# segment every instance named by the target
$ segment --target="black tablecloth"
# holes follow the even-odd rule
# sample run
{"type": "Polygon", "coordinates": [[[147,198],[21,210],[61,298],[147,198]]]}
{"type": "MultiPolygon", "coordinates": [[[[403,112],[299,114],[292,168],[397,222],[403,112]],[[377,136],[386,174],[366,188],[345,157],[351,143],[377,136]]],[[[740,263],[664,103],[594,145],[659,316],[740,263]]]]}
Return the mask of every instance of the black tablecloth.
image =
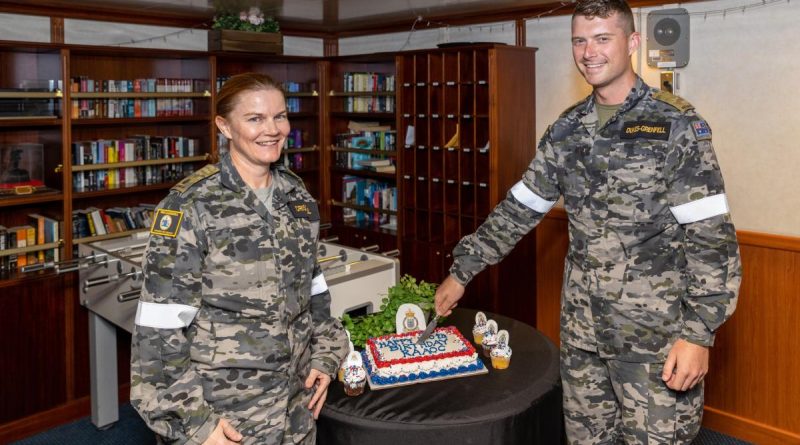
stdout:
{"type": "MultiPolygon", "coordinates": [[[[500,329],[509,330],[513,355],[508,369],[498,370],[491,367],[491,361],[478,352],[489,370],[489,374],[376,390],[366,389],[362,395],[355,397],[345,396],[341,382],[333,382],[318,422],[317,443],[321,445],[417,444],[430,445],[451,444],[561,444],[562,420],[558,350],[545,336],[528,325],[503,316],[487,313],[488,317],[497,320],[500,329]]],[[[455,325],[470,341],[475,311],[458,308],[440,326],[455,325]]]]}

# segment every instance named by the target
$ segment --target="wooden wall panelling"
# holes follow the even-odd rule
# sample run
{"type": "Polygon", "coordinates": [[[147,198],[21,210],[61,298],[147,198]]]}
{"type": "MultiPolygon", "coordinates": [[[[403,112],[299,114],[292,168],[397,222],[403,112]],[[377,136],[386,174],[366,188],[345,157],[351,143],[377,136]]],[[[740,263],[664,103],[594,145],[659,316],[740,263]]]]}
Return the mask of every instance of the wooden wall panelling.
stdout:
{"type": "Polygon", "coordinates": [[[800,444],[800,337],[797,333],[800,319],[800,239],[795,239],[744,232],[739,235],[743,269],[743,278],[736,312],[721,328],[711,352],[710,374],[706,383],[706,406],[711,408],[706,420],[720,431],[730,431],[740,437],[761,444],[800,444]]]}
{"type": "Polygon", "coordinates": [[[0,424],[41,411],[65,402],[67,398],[65,343],[65,325],[66,301],[63,295],[64,281],[62,276],[44,280],[29,280],[25,284],[3,288],[0,297],[0,314],[4,314],[0,329],[0,356],[2,360],[0,367],[5,377],[0,380],[0,392],[4,400],[0,407],[0,424]]]}
{"type": "MultiPolygon", "coordinates": [[[[717,334],[715,345],[711,350],[710,371],[706,381],[706,410],[703,423],[711,429],[760,444],[800,444],[800,381],[798,371],[800,367],[800,336],[796,334],[800,321],[800,300],[797,293],[800,288],[800,239],[747,232],[738,232],[743,268],[743,279],[736,312],[717,334]]],[[[563,263],[568,243],[566,215],[562,209],[554,209],[537,228],[537,328],[558,343],[560,293],[563,263]]]]}

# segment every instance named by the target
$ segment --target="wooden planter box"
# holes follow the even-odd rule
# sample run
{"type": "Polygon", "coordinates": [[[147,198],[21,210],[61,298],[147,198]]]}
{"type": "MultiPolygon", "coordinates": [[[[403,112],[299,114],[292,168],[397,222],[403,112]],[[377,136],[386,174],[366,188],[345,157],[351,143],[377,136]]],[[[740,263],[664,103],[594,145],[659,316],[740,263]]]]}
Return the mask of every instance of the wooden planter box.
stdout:
{"type": "Polygon", "coordinates": [[[208,51],[233,51],[256,52],[272,54],[283,54],[283,38],[281,32],[271,33],[253,32],[229,30],[208,30],[208,51]]]}

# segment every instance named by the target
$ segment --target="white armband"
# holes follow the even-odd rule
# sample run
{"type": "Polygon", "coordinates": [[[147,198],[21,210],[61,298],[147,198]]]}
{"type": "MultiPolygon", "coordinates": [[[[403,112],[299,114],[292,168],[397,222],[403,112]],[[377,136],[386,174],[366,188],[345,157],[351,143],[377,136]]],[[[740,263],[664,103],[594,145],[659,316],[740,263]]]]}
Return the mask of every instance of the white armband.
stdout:
{"type": "Polygon", "coordinates": [[[670,208],[670,210],[680,225],[696,222],[716,216],[729,213],[729,209],[725,194],[724,193],[706,197],[670,208]]]}
{"type": "Polygon", "coordinates": [[[311,297],[325,292],[328,290],[328,287],[323,274],[321,273],[313,278],[312,282],[311,293],[311,297]]]}
{"type": "Polygon", "coordinates": [[[556,201],[549,201],[532,192],[521,180],[510,189],[512,194],[520,203],[533,210],[540,213],[546,213],[555,205],[556,201]]]}
{"type": "Polygon", "coordinates": [[[139,301],[135,318],[135,325],[161,329],[178,329],[187,327],[191,324],[199,309],[188,305],[146,302],[139,301]]]}

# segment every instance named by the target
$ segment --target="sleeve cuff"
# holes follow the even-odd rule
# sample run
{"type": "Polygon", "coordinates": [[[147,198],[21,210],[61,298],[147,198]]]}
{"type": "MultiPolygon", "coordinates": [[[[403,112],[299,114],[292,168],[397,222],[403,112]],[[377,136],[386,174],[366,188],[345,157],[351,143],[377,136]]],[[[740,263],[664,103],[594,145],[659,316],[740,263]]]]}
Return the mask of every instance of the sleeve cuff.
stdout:
{"type": "Polygon", "coordinates": [[[707,326],[692,312],[685,312],[684,317],[683,328],[681,334],[681,338],[691,343],[702,346],[709,347],[713,346],[715,334],[709,330],[707,326]]]}
{"type": "Polygon", "coordinates": [[[467,286],[474,276],[458,268],[456,263],[454,263],[449,270],[450,275],[460,284],[465,287],[467,286]]]}
{"type": "Polygon", "coordinates": [[[220,416],[216,414],[211,413],[204,422],[188,439],[187,443],[192,444],[202,445],[209,437],[216,427],[220,420],[220,416]]]}
{"type": "Polygon", "coordinates": [[[327,358],[313,358],[310,365],[312,369],[316,369],[332,377],[334,380],[340,366],[334,359],[326,357],[327,358]]]}

